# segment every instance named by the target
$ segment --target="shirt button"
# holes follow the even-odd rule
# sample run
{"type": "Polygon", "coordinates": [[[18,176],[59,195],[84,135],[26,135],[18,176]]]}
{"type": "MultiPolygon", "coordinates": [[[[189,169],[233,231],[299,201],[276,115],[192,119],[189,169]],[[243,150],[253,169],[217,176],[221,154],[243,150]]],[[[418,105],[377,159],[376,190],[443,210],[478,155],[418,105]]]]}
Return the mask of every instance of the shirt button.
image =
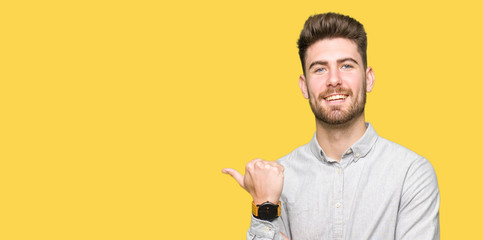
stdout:
{"type": "Polygon", "coordinates": [[[352,152],[352,150],[350,148],[347,152],[347,154],[353,153],[352,152]]]}
{"type": "Polygon", "coordinates": [[[337,208],[341,207],[341,203],[339,202],[337,203],[336,203],[335,207],[337,208]]]}
{"type": "Polygon", "coordinates": [[[361,155],[359,153],[355,153],[355,157],[359,157],[361,155]]]}
{"type": "Polygon", "coordinates": [[[338,168],[337,171],[338,174],[341,174],[342,170],[341,172],[341,168],[338,168]]]}
{"type": "Polygon", "coordinates": [[[270,231],[270,228],[269,227],[265,227],[265,228],[266,231],[270,231]]]}

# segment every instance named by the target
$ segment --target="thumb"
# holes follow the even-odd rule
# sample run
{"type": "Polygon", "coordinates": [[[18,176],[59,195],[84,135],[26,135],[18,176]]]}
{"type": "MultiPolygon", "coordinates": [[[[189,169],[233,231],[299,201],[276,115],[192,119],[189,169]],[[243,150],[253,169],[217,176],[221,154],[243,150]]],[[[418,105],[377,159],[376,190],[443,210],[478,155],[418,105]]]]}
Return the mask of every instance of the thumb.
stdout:
{"type": "Polygon", "coordinates": [[[239,184],[242,188],[246,188],[244,186],[244,176],[237,171],[237,170],[229,168],[226,168],[222,170],[223,173],[231,175],[239,184]]]}

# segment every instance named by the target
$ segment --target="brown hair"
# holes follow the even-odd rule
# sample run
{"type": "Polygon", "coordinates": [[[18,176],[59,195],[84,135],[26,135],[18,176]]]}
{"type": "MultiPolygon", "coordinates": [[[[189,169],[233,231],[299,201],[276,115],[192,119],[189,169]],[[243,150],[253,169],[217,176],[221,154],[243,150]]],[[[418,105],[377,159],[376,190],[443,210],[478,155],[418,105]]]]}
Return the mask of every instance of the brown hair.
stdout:
{"type": "Polygon", "coordinates": [[[366,33],[362,24],[349,16],[330,12],[329,13],[319,14],[311,16],[306,20],[304,27],[301,32],[297,43],[299,50],[299,54],[304,74],[305,76],[305,55],[308,48],[313,44],[320,40],[335,38],[345,38],[353,41],[357,45],[359,54],[361,55],[364,68],[367,68],[367,38],[366,33]]]}

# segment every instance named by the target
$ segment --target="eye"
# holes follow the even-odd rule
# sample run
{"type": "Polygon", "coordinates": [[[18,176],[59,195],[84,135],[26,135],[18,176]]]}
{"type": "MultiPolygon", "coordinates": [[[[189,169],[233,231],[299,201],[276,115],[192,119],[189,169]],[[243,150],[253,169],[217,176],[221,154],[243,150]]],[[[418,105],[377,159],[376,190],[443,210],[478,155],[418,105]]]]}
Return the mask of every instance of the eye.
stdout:
{"type": "Polygon", "coordinates": [[[315,73],[319,73],[326,72],[326,69],[324,68],[316,68],[315,71],[315,73]]]}
{"type": "Polygon", "coordinates": [[[345,65],[342,65],[341,69],[348,70],[348,69],[352,69],[353,67],[352,66],[348,64],[343,64],[345,65]]]}

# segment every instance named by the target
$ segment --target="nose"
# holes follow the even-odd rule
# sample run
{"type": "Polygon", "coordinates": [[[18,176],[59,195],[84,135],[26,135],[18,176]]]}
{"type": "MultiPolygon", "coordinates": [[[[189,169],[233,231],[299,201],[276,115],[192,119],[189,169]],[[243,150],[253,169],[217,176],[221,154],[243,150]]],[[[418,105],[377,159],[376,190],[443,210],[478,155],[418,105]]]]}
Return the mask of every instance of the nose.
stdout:
{"type": "Polygon", "coordinates": [[[330,86],[335,87],[341,84],[341,78],[339,74],[339,71],[335,70],[336,71],[330,71],[329,78],[327,80],[327,85],[330,86]]]}

